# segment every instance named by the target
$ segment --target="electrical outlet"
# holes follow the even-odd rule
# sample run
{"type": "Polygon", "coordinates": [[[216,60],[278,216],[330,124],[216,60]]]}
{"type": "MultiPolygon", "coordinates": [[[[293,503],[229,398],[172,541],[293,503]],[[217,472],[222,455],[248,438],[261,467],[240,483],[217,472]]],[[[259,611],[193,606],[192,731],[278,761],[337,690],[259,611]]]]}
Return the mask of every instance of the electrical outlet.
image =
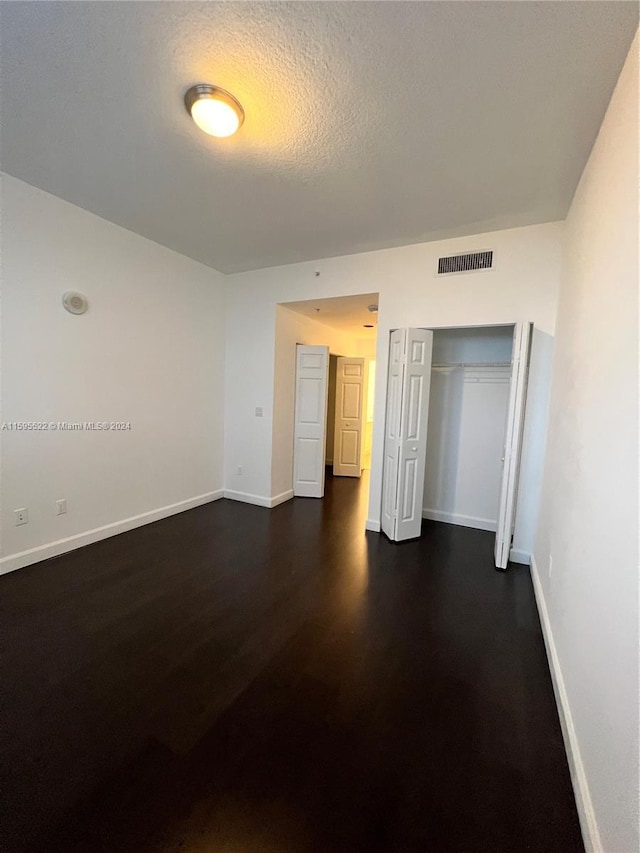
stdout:
{"type": "Polygon", "coordinates": [[[263,407],[256,407],[255,410],[255,416],[258,417],[262,417],[264,416],[264,412],[263,407]]]}
{"type": "Polygon", "coordinates": [[[242,465],[238,465],[237,468],[237,475],[243,475],[243,467],[242,465]]]}
{"type": "Polygon", "coordinates": [[[28,508],[20,508],[14,510],[15,520],[15,525],[18,526],[23,525],[28,523],[28,508]]]}
{"type": "Polygon", "coordinates": [[[56,501],[56,514],[58,515],[67,514],[67,503],[66,499],[60,499],[56,501]]]}
{"type": "Polygon", "coordinates": [[[553,564],[553,559],[551,555],[549,555],[549,564],[548,575],[550,578],[552,574],[553,564]]]}

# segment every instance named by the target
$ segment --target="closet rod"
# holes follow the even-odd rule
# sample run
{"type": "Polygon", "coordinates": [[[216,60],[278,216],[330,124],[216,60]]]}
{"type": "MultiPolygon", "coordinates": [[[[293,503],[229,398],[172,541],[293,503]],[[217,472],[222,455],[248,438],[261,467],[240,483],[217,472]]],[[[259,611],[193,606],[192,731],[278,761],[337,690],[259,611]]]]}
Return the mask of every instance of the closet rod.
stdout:
{"type": "Polygon", "coordinates": [[[510,361],[502,361],[504,362],[480,363],[456,362],[435,363],[431,364],[433,368],[460,367],[467,368],[465,367],[474,368],[487,368],[508,367],[512,366],[510,361]]]}

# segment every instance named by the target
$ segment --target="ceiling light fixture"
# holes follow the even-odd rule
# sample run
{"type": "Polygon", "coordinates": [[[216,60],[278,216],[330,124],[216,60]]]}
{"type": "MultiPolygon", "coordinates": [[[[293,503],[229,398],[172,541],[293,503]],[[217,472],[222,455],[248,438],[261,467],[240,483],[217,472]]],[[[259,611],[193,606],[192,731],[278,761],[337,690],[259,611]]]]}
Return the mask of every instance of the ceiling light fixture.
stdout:
{"type": "Polygon", "coordinates": [[[233,95],[222,89],[213,85],[200,83],[189,88],[184,97],[186,109],[198,127],[208,134],[220,138],[229,137],[237,131],[244,121],[244,111],[240,103],[233,95]]]}

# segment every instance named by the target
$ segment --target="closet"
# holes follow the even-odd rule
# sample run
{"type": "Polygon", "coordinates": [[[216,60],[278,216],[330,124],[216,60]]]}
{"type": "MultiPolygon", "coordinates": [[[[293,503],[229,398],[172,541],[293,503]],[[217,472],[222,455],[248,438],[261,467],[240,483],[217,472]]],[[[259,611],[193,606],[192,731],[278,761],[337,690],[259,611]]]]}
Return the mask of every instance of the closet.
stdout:
{"type": "Polygon", "coordinates": [[[428,432],[422,517],[492,531],[496,530],[499,505],[501,476],[510,381],[513,331],[511,327],[481,327],[470,329],[446,329],[434,331],[430,394],[428,412],[428,432]]]}
{"type": "Polygon", "coordinates": [[[397,329],[390,334],[382,487],[381,529],[393,542],[420,537],[422,517],[496,531],[495,564],[498,569],[506,569],[510,551],[515,517],[515,505],[531,335],[530,323],[518,323],[508,326],[455,329],[397,329]]]}

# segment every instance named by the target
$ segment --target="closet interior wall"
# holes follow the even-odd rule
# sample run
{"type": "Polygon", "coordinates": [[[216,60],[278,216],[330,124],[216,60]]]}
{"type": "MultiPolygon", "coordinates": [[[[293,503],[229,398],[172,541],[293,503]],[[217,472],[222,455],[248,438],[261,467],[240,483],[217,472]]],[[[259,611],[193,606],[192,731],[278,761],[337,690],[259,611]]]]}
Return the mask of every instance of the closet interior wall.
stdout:
{"type": "Polygon", "coordinates": [[[433,362],[429,410],[423,517],[435,520],[495,531],[497,521],[511,365],[513,326],[501,326],[466,329],[444,329],[434,331],[433,362]]]}

